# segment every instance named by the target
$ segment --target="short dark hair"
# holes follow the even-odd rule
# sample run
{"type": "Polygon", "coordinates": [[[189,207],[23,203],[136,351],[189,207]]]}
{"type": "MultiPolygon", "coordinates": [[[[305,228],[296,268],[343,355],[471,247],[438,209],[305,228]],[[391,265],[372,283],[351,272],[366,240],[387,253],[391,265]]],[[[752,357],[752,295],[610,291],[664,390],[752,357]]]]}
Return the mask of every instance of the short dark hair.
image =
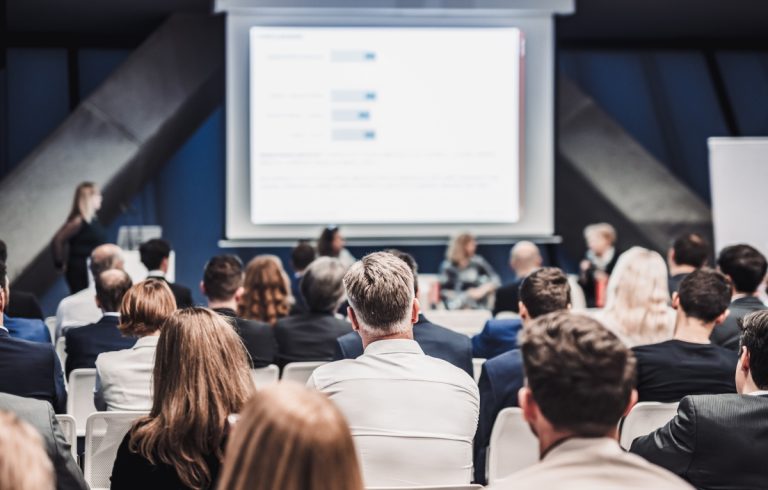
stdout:
{"type": "Polygon", "coordinates": [[[727,309],[731,301],[732,287],[730,280],[723,274],[712,270],[700,269],[689,274],[681,281],[678,291],[680,306],[686,315],[707,322],[713,321],[727,309]]]}
{"type": "Polygon", "coordinates": [[[316,257],[316,252],[313,246],[307,240],[300,240],[292,250],[291,255],[291,264],[294,271],[298,272],[306,269],[316,257]]]}
{"type": "Polygon", "coordinates": [[[0,240],[0,261],[5,262],[7,262],[7,247],[6,243],[2,240],[0,240]]]}
{"type": "Polygon", "coordinates": [[[169,257],[172,249],[170,244],[168,241],[161,239],[152,239],[141,244],[139,249],[141,262],[143,263],[148,270],[155,270],[159,268],[163,260],[164,259],[169,257]]]}
{"type": "Polygon", "coordinates": [[[118,312],[121,305],[123,297],[132,286],[132,282],[130,277],[125,271],[118,269],[111,269],[104,271],[95,278],[96,296],[99,301],[102,310],[106,312],[118,312]]]}
{"type": "MultiPolygon", "coordinates": [[[[7,268],[6,264],[4,260],[0,260],[0,289],[5,289],[8,285],[7,268]]],[[[6,298],[7,302],[8,298],[6,298]]]]}
{"type": "Polygon", "coordinates": [[[567,277],[563,271],[555,267],[546,267],[538,269],[527,276],[522,282],[519,289],[519,297],[532,319],[548,313],[566,309],[570,302],[570,287],[567,277]]]}
{"type": "Polygon", "coordinates": [[[340,231],[338,227],[332,225],[323,229],[320,236],[317,241],[317,254],[320,256],[336,256],[338,255],[333,253],[332,244],[335,237],[340,231]]]}
{"type": "Polygon", "coordinates": [[[595,320],[585,315],[562,311],[542,316],[523,329],[520,338],[521,351],[527,384],[544,417],[557,429],[572,431],[581,436],[594,437],[601,436],[615,428],[628,405],[635,385],[636,361],[632,353],[617,336],[595,320]]]}
{"type": "Polygon", "coordinates": [[[696,233],[687,233],[676,238],[671,246],[674,253],[674,263],[681,265],[687,265],[698,268],[702,267],[705,265],[710,253],[710,245],[708,241],[700,235],[696,233]]]}
{"type": "Polygon", "coordinates": [[[414,284],[414,293],[417,294],[418,292],[418,265],[414,257],[407,253],[397,249],[388,249],[384,251],[396,256],[405,262],[411,270],[413,274],[414,284]]]}
{"type": "Polygon", "coordinates": [[[764,390],[768,389],[768,310],[759,310],[745,316],[740,320],[742,332],[740,345],[746,348],[749,353],[750,359],[750,370],[753,380],[759,389],[764,390]]]}
{"type": "Polygon", "coordinates": [[[203,275],[203,286],[207,297],[212,300],[217,301],[226,301],[232,298],[243,284],[244,276],[244,267],[242,261],[238,256],[231,254],[224,254],[212,257],[205,265],[203,275]]]}
{"type": "Polygon", "coordinates": [[[328,257],[319,257],[308,266],[300,282],[300,291],[308,308],[312,312],[332,313],[337,309],[345,292],[343,282],[346,269],[339,259],[328,257]]]}
{"type": "Polygon", "coordinates": [[[740,292],[749,293],[754,293],[765,277],[768,266],[766,259],[757,249],[745,244],[740,244],[724,248],[720,253],[717,260],[717,264],[721,271],[730,277],[736,290],[740,292]]]}

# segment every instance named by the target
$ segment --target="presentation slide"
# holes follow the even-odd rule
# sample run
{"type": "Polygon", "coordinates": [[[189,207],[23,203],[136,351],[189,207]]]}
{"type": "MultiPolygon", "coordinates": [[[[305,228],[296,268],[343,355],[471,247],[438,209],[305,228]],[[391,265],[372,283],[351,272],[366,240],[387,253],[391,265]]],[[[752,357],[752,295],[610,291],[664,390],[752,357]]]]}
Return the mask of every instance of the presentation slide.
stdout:
{"type": "Polygon", "coordinates": [[[521,182],[521,82],[523,43],[520,29],[505,27],[482,28],[344,27],[256,27],[250,28],[250,215],[253,225],[331,224],[516,223],[520,220],[521,182]]]}

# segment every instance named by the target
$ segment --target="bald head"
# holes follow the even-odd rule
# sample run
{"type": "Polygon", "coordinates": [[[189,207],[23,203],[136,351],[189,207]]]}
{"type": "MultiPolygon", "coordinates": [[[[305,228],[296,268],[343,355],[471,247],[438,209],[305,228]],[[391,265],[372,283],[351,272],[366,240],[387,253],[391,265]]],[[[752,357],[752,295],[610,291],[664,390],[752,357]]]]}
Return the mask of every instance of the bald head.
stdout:
{"type": "Polygon", "coordinates": [[[520,241],[511,249],[510,256],[510,265],[518,277],[525,277],[535,270],[541,267],[542,263],[542,259],[538,247],[533,243],[529,241],[520,241]]]}
{"type": "Polygon", "coordinates": [[[95,248],[91,254],[91,272],[95,280],[103,272],[110,269],[123,269],[124,265],[124,261],[121,247],[114,244],[104,244],[95,248]]]}
{"type": "Polygon", "coordinates": [[[132,281],[125,271],[118,269],[111,269],[103,272],[96,277],[96,297],[99,307],[105,312],[115,312],[119,310],[123,297],[132,285],[132,281]]]}

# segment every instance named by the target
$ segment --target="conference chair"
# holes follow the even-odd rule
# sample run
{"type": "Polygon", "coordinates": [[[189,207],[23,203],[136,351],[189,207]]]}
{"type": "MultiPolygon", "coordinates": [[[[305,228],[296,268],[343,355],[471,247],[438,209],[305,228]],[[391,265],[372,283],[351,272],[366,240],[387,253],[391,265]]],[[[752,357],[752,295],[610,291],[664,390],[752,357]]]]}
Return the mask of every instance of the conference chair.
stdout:
{"type": "Polygon", "coordinates": [[[487,360],[484,358],[472,358],[473,368],[473,376],[476,383],[478,382],[481,375],[483,365],[487,360]]]}
{"type": "Polygon", "coordinates": [[[96,375],[96,368],[88,368],[86,369],[76,369],[71,372],[69,377],[67,407],[66,413],[74,418],[76,422],[78,438],[85,435],[86,422],[89,415],[97,411],[94,404],[94,394],[96,375]]]}
{"type": "Polygon", "coordinates": [[[255,368],[251,369],[251,375],[254,383],[257,388],[263,388],[270,384],[278,382],[279,378],[279,369],[277,365],[272,364],[261,368],[255,368]]]}
{"type": "Polygon", "coordinates": [[[531,431],[529,426],[524,420],[521,409],[517,407],[511,407],[501,410],[494,424],[491,436],[487,459],[488,469],[488,481],[489,485],[518,471],[537,463],[539,459],[539,445],[538,440],[531,431]]]}
{"type": "Polygon", "coordinates": [[[482,485],[474,484],[465,484],[467,485],[449,486],[425,486],[403,487],[369,487],[365,490],[470,490],[483,489],[482,485]]]}
{"type": "Polygon", "coordinates": [[[623,448],[628,450],[635,438],[649,434],[667,423],[677,414],[678,403],[640,402],[635,405],[627,416],[622,421],[620,427],[620,443],[623,448]]]}
{"type": "Polygon", "coordinates": [[[61,336],[55,343],[55,351],[59,358],[63,370],[64,366],[65,368],[65,363],[67,356],[65,342],[65,336],[61,336]]]}
{"type": "Polygon", "coordinates": [[[55,346],[56,340],[55,334],[56,328],[56,318],[55,316],[45,317],[45,324],[49,331],[51,341],[55,346]]]}
{"type": "Polygon", "coordinates": [[[303,385],[306,384],[315,369],[320,366],[326,363],[326,361],[314,361],[310,362],[295,362],[286,364],[284,368],[281,380],[284,381],[291,381],[299,383],[303,385]]]}
{"type": "Polygon", "coordinates": [[[85,433],[84,470],[84,477],[91,490],[107,490],[110,486],[110,479],[117,451],[125,435],[130,429],[133,423],[137,418],[148,415],[148,412],[125,412],[113,411],[92,413],[87,419],[85,433]]]}
{"type": "Polygon", "coordinates": [[[55,416],[67,442],[71,447],[71,452],[73,457],[77,462],[77,426],[76,421],[73,416],[66,414],[57,414],[55,416]]]}
{"type": "Polygon", "coordinates": [[[489,310],[480,309],[478,310],[430,310],[425,313],[430,322],[450,329],[468,336],[472,336],[480,332],[488,319],[492,318],[492,312],[489,310]]]}

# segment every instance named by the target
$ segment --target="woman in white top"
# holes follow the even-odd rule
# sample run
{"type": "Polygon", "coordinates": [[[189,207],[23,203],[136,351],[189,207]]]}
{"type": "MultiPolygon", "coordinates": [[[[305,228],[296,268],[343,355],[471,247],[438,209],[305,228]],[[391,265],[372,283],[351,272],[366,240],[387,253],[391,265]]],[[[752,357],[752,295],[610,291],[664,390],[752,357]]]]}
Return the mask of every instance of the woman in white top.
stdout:
{"type": "Polygon", "coordinates": [[[164,280],[158,279],[149,279],[132,286],[121,301],[119,330],[126,336],[138,337],[136,344],[131,349],[101,353],[96,360],[97,377],[94,399],[96,408],[101,411],[109,410],[118,411],[149,411],[152,406],[151,379],[154,366],[154,357],[161,325],[176,309],[176,303],[172,292],[164,280]]]}

